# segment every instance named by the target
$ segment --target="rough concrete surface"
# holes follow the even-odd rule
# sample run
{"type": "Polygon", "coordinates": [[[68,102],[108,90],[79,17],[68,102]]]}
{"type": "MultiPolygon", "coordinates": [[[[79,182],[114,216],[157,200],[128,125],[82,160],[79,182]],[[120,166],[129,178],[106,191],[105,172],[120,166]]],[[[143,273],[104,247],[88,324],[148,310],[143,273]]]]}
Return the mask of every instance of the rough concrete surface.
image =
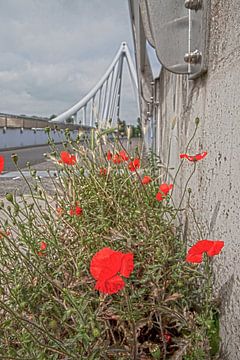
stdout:
{"type": "MultiPolygon", "coordinates": [[[[170,167],[174,167],[173,175],[179,163],[179,153],[183,152],[194,130],[196,116],[200,118],[200,125],[189,152],[194,154],[206,150],[208,154],[207,158],[197,164],[197,170],[189,185],[192,189],[192,203],[198,220],[202,229],[202,237],[210,239],[221,239],[225,241],[225,247],[220,257],[214,258],[216,292],[221,304],[221,329],[222,347],[221,360],[240,360],[240,231],[239,211],[240,189],[240,163],[239,159],[240,145],[240,98],[239,94],[240,74],[240,19],[239,2],[235,0],[228,2],[221,0],[211,0],[208,72],[200,78],[190,82],[186,76],[175,75],[163,69],[157,84],[158,98],[159,102],[156,138],[156,147],[163,161],[167,162],[169,147],[171,141],[170,162],[170,167]]],[[[177,180],[175,191],[179,198],[193,165],[185,162],[177,180]]],[[[191,214],[185,214],[189,223],[188,241],[196,241],[200,236],[197,232],[191,214]]]]}

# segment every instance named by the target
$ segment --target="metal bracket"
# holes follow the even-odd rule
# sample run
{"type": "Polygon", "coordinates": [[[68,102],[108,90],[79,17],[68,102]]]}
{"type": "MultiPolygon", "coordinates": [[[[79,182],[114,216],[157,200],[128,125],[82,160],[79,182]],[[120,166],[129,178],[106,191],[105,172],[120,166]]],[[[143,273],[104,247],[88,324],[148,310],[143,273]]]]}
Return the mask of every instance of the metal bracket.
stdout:
{"type": "Polygon", "coordinates": [[[184,57],[184,61],[189,64],[197,64],[201,63],[202,57],[202,55],[200,51],[198,50],[193,51],[195,52],[186,53],[184,57]]]}
{"type": "Polygon", "coordinates": [[[188,9],[197,11],[197,10],[201,9],[202,5],[202,0],[185,0],[185,7],[188,9]]]}
{"type": "Polygon", "coordinates": [[[153,38],[153,45],[155,48],[157,56],[162,65],[168,70],[177,74],[188,74],[190,80],[196,78],[207,71],[208,43],[209,22],[210,12],[210,1],[206,0],[186,0],[182,1],[174,0],[139,0],[141,5],[144,1],[145,7],[142,6],[141,11],[145,33],[151,36],[146,39],[150,42],[153,38]]]}

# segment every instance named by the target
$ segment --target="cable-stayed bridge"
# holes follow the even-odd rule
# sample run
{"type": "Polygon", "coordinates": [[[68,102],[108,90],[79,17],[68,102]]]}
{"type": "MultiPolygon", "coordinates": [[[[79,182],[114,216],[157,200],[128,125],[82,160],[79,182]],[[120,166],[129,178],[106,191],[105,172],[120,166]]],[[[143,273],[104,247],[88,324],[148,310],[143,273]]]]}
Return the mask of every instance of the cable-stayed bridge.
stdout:
{"type": "Polygon", "coordinates": [[[133,62],[126,42],[123,42],[120,47],[111,63],[104,74],[94,87],[79,101],[68,109],[51,120],[36,118],[36,119],[28,117],[0,114],[0,150],[6,149],[18,148],[47,144],[47,136],[44,132],[44,127],[49,126],[53,129],[56,126],[61,129],[68,127],[73,131],[77,131],[79,128],[87,131],[91,128],[97,127],[104,129],[111,127],[115,127],[120,119],[120,115],[122,92],[122,87],[124,67],[127,67],[138,107],[138,81],[135,66],[133,62]]]}
{"type": "Polygon", "coordinates": [[[77,103],[63,113],[58,115],[52,122],[60,123],[68,121],[68,119],[72,118],[74,124],[93,127],[97,125],[101,128],[105,128],[116,123],[120,118],[121,92],[122,87],[123,69],[125,62],[128,68],[131,80],[136,97],[138,100],[138,83],[136,71],[126,42],[123,42],[120,47],[115,57],[103,76],[91,91],[77,103]]]}

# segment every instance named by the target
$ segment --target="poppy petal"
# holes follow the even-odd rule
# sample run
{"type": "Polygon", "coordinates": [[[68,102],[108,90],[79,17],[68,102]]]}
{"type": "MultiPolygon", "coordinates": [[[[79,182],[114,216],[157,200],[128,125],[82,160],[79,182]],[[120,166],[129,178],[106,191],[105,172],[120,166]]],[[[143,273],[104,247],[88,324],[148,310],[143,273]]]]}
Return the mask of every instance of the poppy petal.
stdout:
{"type": "Polygon", "coordinates": [[[104,280],[104,281],[111,278],[116,275],[120,271],[122,260],[124,256],[124,254],[116,251],[106,260],[101,272],[100,273],[98,277],[98,279],[104,280]]]}
{"type": "Polygon", "coordinates": [[[137,158],[133,160],[133,164],[135,168],[139,168],[140,166],[140,160],[137,158]]]}
{"type": "Polygon", "coordinates": [[[207,155],[208,153],[205,151],[203,152],[195,155],[181,154],[180,155],[181,160],[182,158],[186,158],[190,161],[195,162],[193,161],[198,161],[204,159],[207,155]]]}
{"type": "Polygon", "coordinates": [[[64,151],[63,151],[60,153],[61,159],[64,163],[68,163],[70,159],[70,154],[68,152],[64,151]]]}
{"type": "Polygon", "coordinates": [[[42,241],[40,244],[40,250],[46,250],[47,246],[46,242],[42,241]]]}
{"type": "Polygon", "coordinates": [[[124,256],[123,256],[120,270],[120,274],[125,277],[128,278],[132,272],[134,268],[133,255],[132,253],[126,253],[128,254],[124,254],[124,256]]]}
{"type": "Polygon", "coordinates": [[[107,159],[109,162],[112,158],[112,154],[110,150],[108,150],[107,155],[107,159]]]}
{"type": "Polygon", "coordinates": [[[188,254],[186,258],[186,261],[192,263],[201,263],[203,259],[203,257],[202,253],[200,254],[188,254]]]}
{"type": "Polygon", "coordinates": [[[210,256],[214,256],[219,254],[224,246],[224,241],[213,241],[213,244],[211,248],[207,251],[207,255],[210,256]]]}
{"type": "Polygon", "coordinates": [[[192,255],[197,254],[201,254],[210,250],[213,245],[213,241],[209,240],[200,240],[189,249],[188,254],[192,255]]]}
{"type": "Polygon", "coordinates": [[[119,156],[123,159],[121,160],[128,161],[129,158],[124,150],[122,150],[119,152],[119,156]]]}
{"type": "Polygon", "coordinates": [[[128,166],[129,170],[133,172],[137,170],[139,167],[140,169],[140,160],[137,158],[136,158],[128,164],[128,166]]]}
{"type": "Polygon", "coordinates": [[[115,251],[109,248],[103,248],[103,249],[96,253],[93,257],[91,261],[90,268],[90,272],[93,277],[97,280],[98,279],[100,274],[106,266],[106,264],[109,259],[111,255],[115,253],[115,251]]]}
{"type": "Polygon", "coordinates": [[[76,205],[75,212],[76,215],[81,215],[83,211],[83,209],[81,207],[77,206],[76,205]]]}
{"type": "Polygon", "coordinates": [[[159,189],[162,193],[167,194],[169,190],[169,188],[167,184],[165,183],[164,183],[160,185],[159,188],[159,189]]]}
{"type": "Polygon", "coordinates": [[[99,279],[96,284],[95,287],[95,289],[103,293],[108,294],[112,294],[116,293],[122,289],[125,285],[125,284],[122,278],[118,275],[116,275],[110,279],[106,280],[99,279]]]}
{"type": "Polygon", "coordinates": [[[141,182],[143,182],[141,183],[145,185],[148,184],[152,181],[151,177],[147,176],[144,176],[141,182]]]}
{"type": "Polygon", "coordinates": [[[4,169],[4,157],[0,155],[0,174],[4,169]]]}
{"type": "Polygon", "coordinates": [[[75,212],[74,213],[74,209],[70,209],[69,211],[69,215],[72,216],[74,216],[75,212]]]}
{"type": "Polygon", "coordinates": [[[203,152],[194,156],[195,157],[194,161],[202,160],[203,159],[207,156],[207,152],[205,152],[207,151],[203,152]]]}
{"type": "Polygon", "coordinates": [[[121,156],[118,155],[120,154],[116,154],[112,156],[114,157],[112,159],[115,164],[121,164],[119,163],[123,162],[123,160],[121,156]]]}
{"type": "Polygon", "coordinates": [[[105,168],[100,168],[99,170],[99,174],[104,176],[107,175],[107,169],[105,168]]]}
{"type": "Polygon", "coordinates": [[[161,201],[163,200],[163,194],[159,192],[156,194],[156,200],[160,202],[161,201]]]}
{"type": "Polygon", "coordinates": [[[173,188],[173,184],[168,184],[164,183],[159,186],[159,190],[165,195],[167,195],[172,188],[173,188]]]}
{"type": "Polygon", "coordinates": [[[71,155],[70,162],[71,165],[75,165],[76,161],[76,156],[75,155],[71,155]]]}
{"type": "Polygon", "coordinates": [[[74,165],[76,162],[76,156],[74,155],[72,155],[66,151],[63,151],[60,153],[61,161],[64,163],[68,165],[74,165]]]}

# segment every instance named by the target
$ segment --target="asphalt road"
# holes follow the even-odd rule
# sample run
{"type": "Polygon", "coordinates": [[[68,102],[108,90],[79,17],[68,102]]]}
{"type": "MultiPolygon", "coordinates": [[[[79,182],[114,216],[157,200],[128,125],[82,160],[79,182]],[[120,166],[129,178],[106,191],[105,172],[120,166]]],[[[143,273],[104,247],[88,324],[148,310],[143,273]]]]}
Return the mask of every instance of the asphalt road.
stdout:
{"type": "MultiPolygon", "coordinates": [[[[5,160],[4,172],[14,171],[17,170],[16,167],[11,158],[11,155],[14,153],[18,155],[18,165],[21,169],[26,168],[26,164],[28,161],[32,165],[34,165],[45,162],[46,160],[43,154],[51,152],[49,145],[44,145],[42,146],[32,147],[28,148],[24,148],[13,150],[1,151],[0,154],[4,156],[5,160]]],[[[132,139],[131,144],[131,148],[134,148],[136,146],[140,146],[141,144],[141,140],[139,139],[132,139]]],[[[60,152],[63,148],[63,147],[60,143],[59,145],[55,145],[60,152]]],[[[126,145],[126,139],[123,139],[123,144],[126,145]]]]}
{"type": "MultiPolygon", "coordinates": [[[[48,153],[52,151],[48,145],[43,145],[45,146],[39,146],[35,147],[18,149],[14,150],[0,151],[0,155],[4,156],[5,160],[4,172],[15,171],[16,167],[11,158],[11,155],[14,153],[18,155],[18,165],[21,169],[26,168],[26,162],[30,162],[31,165],[35,165],[46,161],[45,157],[43,155],[44,153],[48,153]]],[[[62,150],[62,145],[57,145],[58,150],[62,150]]]]}

